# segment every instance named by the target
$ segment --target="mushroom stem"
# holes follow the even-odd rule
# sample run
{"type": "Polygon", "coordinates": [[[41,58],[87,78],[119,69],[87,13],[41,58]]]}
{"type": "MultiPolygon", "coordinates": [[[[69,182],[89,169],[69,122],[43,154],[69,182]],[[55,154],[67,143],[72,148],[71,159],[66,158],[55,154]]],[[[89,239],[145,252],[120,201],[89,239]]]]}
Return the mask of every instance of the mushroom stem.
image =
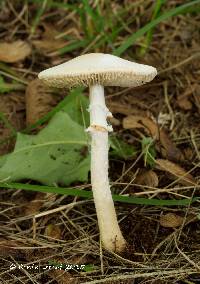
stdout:
{"type": "Polygon", "coordinates": [[[105,248],[112,251],[119,252],[123,251],[125,247],[126,242],[123,236],[119,227],[110,188],[108,177],[108,152],[109,148],[108,143],[108,131],[112,131],[112,127],[108,126],[106,118],[112,115],[107,108],[105,104],[104,91],[103,86],[99,85],[94,85],[90,87],[90,105],[89,109],[90,113],[90,124],[89,130],[92,138],[91,145],[91,179],[94,201],[96,209],[98,222],[100,233],[102,243],[105,248]]]}

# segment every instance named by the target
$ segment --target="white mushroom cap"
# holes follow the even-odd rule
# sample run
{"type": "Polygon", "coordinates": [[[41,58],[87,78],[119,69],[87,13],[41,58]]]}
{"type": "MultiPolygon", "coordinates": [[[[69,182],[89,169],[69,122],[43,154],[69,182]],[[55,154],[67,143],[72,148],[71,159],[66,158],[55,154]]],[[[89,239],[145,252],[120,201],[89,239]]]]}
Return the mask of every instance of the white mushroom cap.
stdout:
{"type": "Polygon", "coordinates": [[[50,68],[39,73],[39,78],[43,80],[47,85],[55,87],[64,87],[87,86],[97,84],[105,86],[110,86],[133,87],[141,85],[152,80],[156,75],[157,71],[154,67],[146,65],[140,64],[123,59],[113,55],[100,53],[91,53],[89,54],[81,55],[67,62],[54,67],[50,68]]]}

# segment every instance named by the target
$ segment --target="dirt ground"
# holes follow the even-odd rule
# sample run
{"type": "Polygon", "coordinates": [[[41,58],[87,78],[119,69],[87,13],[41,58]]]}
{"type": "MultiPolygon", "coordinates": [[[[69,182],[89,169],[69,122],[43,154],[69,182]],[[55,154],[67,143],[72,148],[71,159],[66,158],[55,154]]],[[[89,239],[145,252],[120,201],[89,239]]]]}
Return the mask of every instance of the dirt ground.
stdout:
{"type": "MultiPolygon", "coordinates": [[[[120,283],[189,284],[200,283],[200,218],[199,201],[189,203],[185,206],[167,206],[131,205],[116,202],[115,206],[122,231],[128,243],[127,251],[121,255],[106,251],[99,246],[99,234],[93,201],[74,197],[1,188],[0,195],[0,283],[50,283],[54,284],[77,283],[120,283]],[[49,269],[47,265],[71,265],[73,269],[49,269]],[[70,206],[54,212],[54,209],[66,205],[70,206]],[[86,271],[80,271],[80,265],[86,265],[86,271]]],[[[115,131],[123,140],[139,149],[143,137],[153,138],[156,160],[154,167],[145,164],[140,150],[135,157],[126,160],[111,158],[109,175],[111,182],[115,184],[115,193],[122,192],[136,197],[155,198],[162,200],[177,200],[200,196],[199,188],[200,168],[200,82],[200,14],[194,11],[175,16],[157,25],[153,31],[152,40],[148,49],[144,53],[145,37],[141,37],[122,54],[123,58],[154,66],[158,69],[158,75],[151,83],[137,88],[106,88],[106,101],[115,118],[112,122],[115,131]]],[[[110,23],[123,28],[115,39],[101,43],[94,27],[96,21],[89,16],[85,18],[90,33],[89,42],[84,44],[86,33],[81,17],[82,1],[11,1],[7,0],[0,3],[0,76],[5,84],[1,85],[9,89],[0,93],[0,155],[11,152],[15,144],[16,132],[21,131],[33,124],[61,101],[68,91],[47,89],[37,78],[37,74],[46,68],[59,64],[84,53],[95,52],[111,53],[131,34],[151,21],[155,1],[87,1],[93,9],[99,4],[100,13],[106,23],[103,31],[108,34],[115,29],[110,23]],[[81,10],[73,10],[63,4],[75,5],[81,10]],[[62,49],[67,46],[66,52],[62,49]]],[[[167,1],[162,8],[163,12],[185,3],[185,0],[167,1]]],[[[28,132],[35,135],[44,125],[28,132]]],[[[32,180],[27,183],[35,184],[32,180]]]]}

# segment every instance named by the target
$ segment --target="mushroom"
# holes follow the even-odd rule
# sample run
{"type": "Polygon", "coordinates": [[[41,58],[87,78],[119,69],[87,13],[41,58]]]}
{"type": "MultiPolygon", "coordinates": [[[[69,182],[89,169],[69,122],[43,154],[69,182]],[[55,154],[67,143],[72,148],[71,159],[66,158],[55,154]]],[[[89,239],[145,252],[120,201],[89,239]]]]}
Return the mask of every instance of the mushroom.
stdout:
{"type": "Polygon", "coordinates": [[[92,53],[79,56],[67,62],[40,72],[38,76],[42,80],[49,86],[65,88],[79,86],[88,86],[90,94],[90,104],[89,108],[90,116],[90,125],[87,130],[91,135],[91,181],[94,200],[100,233],[100,238],[104,247],[110,251],[121,252],[126,248],[126,242],[119,227],[110,188],[108,176],[108,132],[112,130],[112,126],[108,125],[107,118],[112,116],[105,103],[104,90],[104,86],[110,86],[133,87],[138,86],[150,81],[156,76],[157,72],[155,68],[147,65],[139,64],[108,54],[98,53],[92,53]]]}

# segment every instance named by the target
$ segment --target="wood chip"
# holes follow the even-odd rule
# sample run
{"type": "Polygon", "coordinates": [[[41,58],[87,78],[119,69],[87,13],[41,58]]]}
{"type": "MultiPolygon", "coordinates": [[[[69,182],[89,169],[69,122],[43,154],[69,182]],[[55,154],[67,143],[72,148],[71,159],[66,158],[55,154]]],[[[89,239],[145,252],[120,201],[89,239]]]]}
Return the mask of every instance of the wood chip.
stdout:
{"type": "Polygon", "coordinates": [[[173,213],[168,213],[166,214],[161,216],[160,219],[160,225],[167,228],[175,228],[181,226],[183,224],[184,218],[173,213]]]}
{"type": "Polygon", "coordinates": [[[14,63],[22,60],[29,56],[31,52],[31,48],[29,44],[27,42],[20,40],[15,41],[10,43],[0,43],[0,61],[6,62],[9,63],[14,63]]]}

